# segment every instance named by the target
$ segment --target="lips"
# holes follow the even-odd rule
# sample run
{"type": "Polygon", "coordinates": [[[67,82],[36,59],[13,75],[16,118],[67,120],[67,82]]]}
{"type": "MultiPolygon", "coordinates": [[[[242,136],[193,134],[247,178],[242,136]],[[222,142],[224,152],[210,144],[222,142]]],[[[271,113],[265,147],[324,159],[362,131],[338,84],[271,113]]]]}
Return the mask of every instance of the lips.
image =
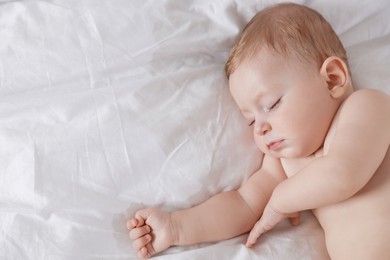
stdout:
{"type": "Polygon", "coordinates": [[[268,143],[267,142],[267,146],[269,150],[275,151],[279,149],[284,140],[278,140],[280,141],[276,141],[268,143]]]}

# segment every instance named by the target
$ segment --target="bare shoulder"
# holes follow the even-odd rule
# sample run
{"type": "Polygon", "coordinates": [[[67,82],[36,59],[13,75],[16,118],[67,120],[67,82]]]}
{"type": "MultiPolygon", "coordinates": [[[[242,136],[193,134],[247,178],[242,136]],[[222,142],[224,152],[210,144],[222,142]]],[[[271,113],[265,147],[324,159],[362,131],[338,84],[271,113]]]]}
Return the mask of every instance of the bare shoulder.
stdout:
{"type": "Polygon", "coordinates": [[[390,142],[390,96],[377,90],[369,89],[362,89],[354,92],[345,100],[339,110],[338,129],[341,130],[340,127],[347,128],[351,131],[353,128],[360,131],[371,132],[371,134],[382,132],[381,138],[386,136],[390,142]],[[371,131],[367,129],[377,129],[377,131],[371,131]]]}
{"type": "Polygon", "coordinates": [[[390,96],[385,93],[381,92],[377,90],[369,89],[362,89],[354,92],[344,101],[340,109],[340,116],[344,120],[348,119],[352,120],[357,117],[361,120],[365,121],[374,122],[386,124],[390,126],[390,96]]]}
{"type": "Polygon", "coordinates": [[[363,108],[368,108],[372,107],[373,109],[377,108],[378,109],[384,109],[383,113],[384,112],[389,112],[390,106],[390,96],[383,92],[377,90],[371,89],[361,89],[352,93],[344,102],[343,106],[349,108],[353,108],[358,107],[362,109],[363,108]]]}

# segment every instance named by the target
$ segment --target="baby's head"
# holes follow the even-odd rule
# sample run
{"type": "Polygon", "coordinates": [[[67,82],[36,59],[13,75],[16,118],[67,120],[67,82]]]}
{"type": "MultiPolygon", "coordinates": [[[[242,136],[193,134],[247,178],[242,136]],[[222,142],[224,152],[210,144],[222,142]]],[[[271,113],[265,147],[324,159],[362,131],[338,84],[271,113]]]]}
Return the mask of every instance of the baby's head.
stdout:
{"type": "Polygon", "coordinates": [[[255,15],[244,29],[239,39],[232,49],[225,66],[225,71],[228,78],[239,65],[242,61],[255,55],[261,48],[265,47],[270,50],[288,57],[292,55],[304,62],[308,62],[320,68],[322,64],[328,57],[335,56],[344,61],[347,67],[348,64],[346,52],[340,40],[328,22],[317,12],[307,7],[291,3],[284,3],[267,8],[255,15]]]}
{"type": "Polygon", "coordinates": [[[341,42],[329,24],[322,16],[312,9],[294,4],[281,4],[261,11],[250,21],[232,50],[226,65],[226,73],[229,79],[229,87],[233,98],[247,122],[253,129],[254,138],[257,145],[262,151],[276,157],[291,158],[305,157],[317,151],[323,144],[334,117],[343,100],[353,91],[350,80],[346,52],[341,42]]]}

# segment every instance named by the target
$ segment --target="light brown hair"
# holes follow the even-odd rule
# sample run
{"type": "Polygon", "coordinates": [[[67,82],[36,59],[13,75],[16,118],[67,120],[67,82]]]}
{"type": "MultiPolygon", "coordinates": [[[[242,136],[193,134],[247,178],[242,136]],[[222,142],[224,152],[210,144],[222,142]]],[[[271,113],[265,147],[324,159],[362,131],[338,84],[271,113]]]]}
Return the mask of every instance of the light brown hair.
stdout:
{"type": "Polygon", "coordinates": [[[225,71],[228,78],[240,64],[244,59],[253,57],[261,48],[265,47],[278,53],[286,56],[293,55],[304,61],[315,63],[320,68],[323,62],[330,56],[336,56],[343,60],[348,66],[348,62],[346,52],[339,38],[330,25],[318,12],[310,8],[296,4],[290,3],[283,3],[265,9],[256,14],[246,26],[231,51],[225,66],[225,71]]]}

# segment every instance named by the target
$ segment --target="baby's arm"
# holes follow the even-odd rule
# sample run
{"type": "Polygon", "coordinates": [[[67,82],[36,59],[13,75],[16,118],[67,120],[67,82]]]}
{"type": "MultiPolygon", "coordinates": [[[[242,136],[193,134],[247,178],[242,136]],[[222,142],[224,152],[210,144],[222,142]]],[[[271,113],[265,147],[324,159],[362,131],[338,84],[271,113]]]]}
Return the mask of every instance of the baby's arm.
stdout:
{"type": "Polygon", "coordinates": [[[265,208],[262,216],[250,233],[247,244],[254,244],[261,234],[271,229],[282,220],[287,217],[289,213],[321,207],[339,202],[352,196],[366,185],[381,163],[387,152],[390,141],[390,98],[385,94],[371,90],[360,90],[351,95],[341,109],[335,136],[334,136],[327,155],[313,161],[301,171],[281,183],[275,188],[269,201],[265,208]]]}
{"type": "Polygon", "coordinates": [[[179,244],[184,245],[205,242],[216,241],[233,237],[249,231],[260,217],[267,202],[275,186],[286,178],[279,160],[265,156],[263,163],[262,168],[251,177],[241,188],[236,191],[232,191],[219,194],[213,197],[204,203],[190,209],[172,213],[172,217],[179,228],[179,244]]]}
{"type": "Polygon", "coordinates": [[[252,175],[242,187],[236,191],[225,192],[218,194],[201,204],[192,208],[171,213],[167,213],[156,209],[145,209],[136,213],[136,217],[128,222],[128,226],[130,230],[130,236],[133,241],[133,246],[139,253],[140,257],[147,257],[165,249],[172,245],[186,245],[204,242],[208,242],[221,240],[233,237],[249,231],[260,217],[265,206],[275,186],[286,178],[279,160],[265,156],[263,162],[261,169],[252,175]]]}
{"type": "Polygon", "coordinates": [[[286,213],[317,208],[336,203],[351,197],[366,185],[382,162],[388,149],[390,141],[390,100],[388,95],[372,90],[360,90],[355,92],[346,100],[341,108],[335,135],[332,140],[327,155],[315,160],[302,170],[276,187],[269,202],[272,208],[280,212],[286,213]]]}

